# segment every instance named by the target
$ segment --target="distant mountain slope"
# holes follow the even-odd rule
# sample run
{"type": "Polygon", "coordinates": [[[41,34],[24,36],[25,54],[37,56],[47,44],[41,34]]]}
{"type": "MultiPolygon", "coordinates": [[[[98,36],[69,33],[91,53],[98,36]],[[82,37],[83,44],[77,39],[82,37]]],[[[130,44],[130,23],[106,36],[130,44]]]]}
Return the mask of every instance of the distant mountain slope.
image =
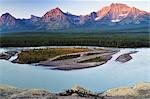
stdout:
{"type": "Polygon", "coordinates": [[[128,5],[124,4],[117,3],[113,3],[109,6],[106,6],[96,12],[93,12],[87,15],[80,15],[80,16],[69,14],[71,13],[65,13],[59,8],[58,7],[49,11],[41,17],[38,17],[33,15],[32,14],[30,19],[17,19],[8,13],[3,14],[0,18],[0,31],[3,32],[25,31],[53,31],[69,30],[73,29],[72,30],[80,28],[85,29],[93,29],[93,28],[101,30],[108,29],[108,30],[111,29],[120,30],[120,29],[124,30],[129,28],[131,29],[136,27],[136,29],[141,28],[146,28],[147,31],[149,27],[150,15],[150,13],[145,11],[142,11],[137,8],[133,7],[129,7],[128,5]]]}

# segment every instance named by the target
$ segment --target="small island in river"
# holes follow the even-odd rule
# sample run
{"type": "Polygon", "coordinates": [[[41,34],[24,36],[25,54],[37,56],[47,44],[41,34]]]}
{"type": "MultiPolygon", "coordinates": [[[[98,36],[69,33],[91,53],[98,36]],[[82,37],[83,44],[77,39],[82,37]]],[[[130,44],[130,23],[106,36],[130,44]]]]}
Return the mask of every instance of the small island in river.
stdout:
{"type": "MultiPolygon", "coordinates": [[[[64,70],[71,70],[87,68],[95,67],[104,64],[112,58],[112,55],[117,54],[115,53],[119,52],[119,49],[107,48],[88,48],[80,47],[68,48],[70,47],[62,48],[61,47],[55,48],[50,48],[46,47],[48,48],[35,48],[31,49],[27,48],[25,49],[21,49],[18,51],[8,51],[0,54],[0,59],[5,59],[10,61],[14,63],[25,64],[35,64],[38,66],[42,66],[47,67],[51,69],[64,70]],[[14,59],[10,57],[16,56],[18,56],[14,59]]],[[[123,63],[127,62],[133,58],[129,55],[137,52],[135,51],[130,51],[132,52],[125,53],[116,58],[116,61],[123,63]]]]}
{"type": "Polygon", "coordinates": [[[27,64],[31,64],[36,63],[36,65],[41,66],[50,67],[51,69],[68,70],[80,69],[94,67],[99,66],[106,63],[106,62],[112,58],[112,54],[113,55],[119,51],[120,50],[115,49],[103,48],[42,48],[38,49],[34,48],[36,49],[23,49],[17,52],[15,51],[9,51],[1,54],[1,59],[4,59],[9,60],[12,55],[13,57],[16,53],[18,57],[15,59],[10,61],[14,62],[12,63],[27,64]]]}
{"type": "Polygon", "coordinates": [[[123,63],[127,62],[132,59],[131,55],[129,54],[133,54],[138,52],[136,51],[131,51],[131,52],[120,55],[120,56],[115,60],[120,62],[123,63]]]}

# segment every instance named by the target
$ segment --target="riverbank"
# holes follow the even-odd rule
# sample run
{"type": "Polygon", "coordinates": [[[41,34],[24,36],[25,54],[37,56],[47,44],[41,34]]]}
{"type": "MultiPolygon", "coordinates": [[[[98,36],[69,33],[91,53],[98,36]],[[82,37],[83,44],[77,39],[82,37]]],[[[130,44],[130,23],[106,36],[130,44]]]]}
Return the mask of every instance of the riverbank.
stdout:
{"type": "Polygon", "coordinates": [[[14,87],[6,85],[0,85],[0,99],[149,99],[150,97],[150,83],[146,82],[148,83],[141,83],[137,84],[132,87],[121,87],[117,88],[109,89],[103,92],[97,93],[95,93],[91,91],[81,87],[77,85],[72,88],[67,90],[63,92],[57,93],[53,93],[45,90],[39,89],[21,89],[14,87]]]}

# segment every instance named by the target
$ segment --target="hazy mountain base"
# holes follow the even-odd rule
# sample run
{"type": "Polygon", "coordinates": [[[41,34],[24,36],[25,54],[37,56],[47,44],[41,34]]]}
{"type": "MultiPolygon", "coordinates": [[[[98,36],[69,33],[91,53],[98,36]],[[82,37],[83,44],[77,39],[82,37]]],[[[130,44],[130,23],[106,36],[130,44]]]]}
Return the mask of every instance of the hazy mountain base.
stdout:
{"type": "Polygon", "coordinates": [[[149,99],[150,97],[150,83],[140,83],[130,88],[126,87],[114,88],[101,93],[94,93],[79,86],[76,86],[72,88],[65,91],[66,92],[56,93],[52,93],[45,90],[33,89],[19,89],[11,86],[5,85],[0,85],[0,99],[149,99]]]}

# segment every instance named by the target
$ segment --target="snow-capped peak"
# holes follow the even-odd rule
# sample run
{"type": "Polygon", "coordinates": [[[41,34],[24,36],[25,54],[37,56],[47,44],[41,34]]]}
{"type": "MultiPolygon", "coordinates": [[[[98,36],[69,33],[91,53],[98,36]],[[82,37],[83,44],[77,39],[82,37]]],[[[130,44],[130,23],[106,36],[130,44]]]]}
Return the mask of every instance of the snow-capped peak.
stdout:
{"type": "Polygon", "coordinates": [[[101,19],[101,17],[96,17],[95,20],[96,21],[101,19]]]}
{"type": "Polygon", "coordinates": [[[112,20],[110,21],[115,23],[116,22],[122,21],[119,19],[114,19],[116,20],[112,20]]]}

